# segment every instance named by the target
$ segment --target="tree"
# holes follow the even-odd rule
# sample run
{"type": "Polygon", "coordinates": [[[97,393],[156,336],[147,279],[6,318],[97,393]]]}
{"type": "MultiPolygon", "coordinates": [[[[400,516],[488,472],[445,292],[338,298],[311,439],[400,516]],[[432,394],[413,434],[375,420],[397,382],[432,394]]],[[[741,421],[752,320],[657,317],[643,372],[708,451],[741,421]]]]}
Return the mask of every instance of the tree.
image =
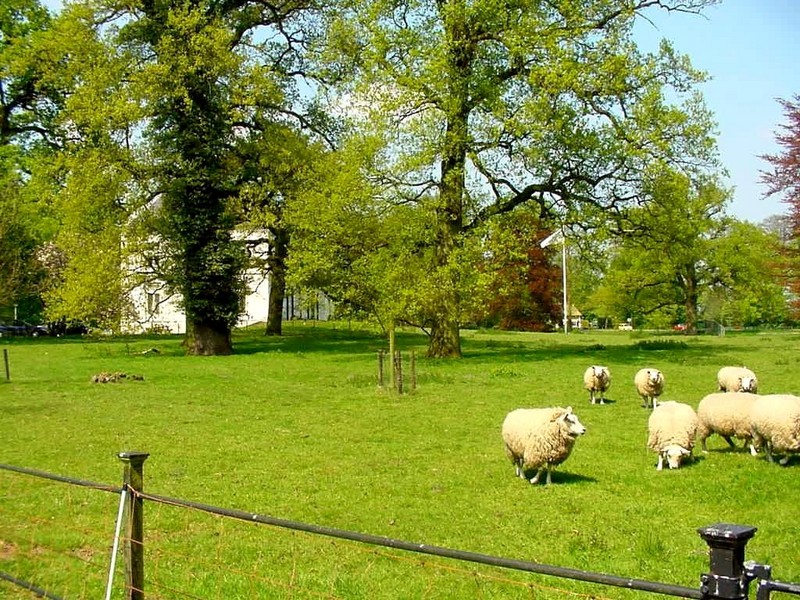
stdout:
{"type": "Polygon", "coordinates": [[[706,318],[721,319],[725,305],[731,310],[738,301],[738,318],[750,324],[756,321],[780,319],[781,292],[775,276],[776,239],[755,225],[739,222],[724,215],[724,206],[731,194],[712,179],[693,181],[684,174],[666,172],[655,175],[647,187],[653,199],[646,207],[634,209],[620,222],[625,234],[615,254],[603,284],[605,297],[613,299],[612,309],[618,316],[654,319],[658,316],[670,323],[679,319],[685,323],[687,333],[697,333],[697,324],[702,309],[706,318]],[[748,303],[752,309],[744,310],[748,303]]]}
{"type": "Polygon", "coordinates": [[[43,74],[29,55],[34,38],[50,26],[50,14],[35,0],[10,0],[0,5],[0,306],[7,306],[33,299],[38,304],[39,282],[43,275],[36,259],[36,247],[47,234],[42,207],[36,198],[26,192],[26,185],[31,176],[32,164],[48,145],[48,127],[53,115],[53,104],[42,84],[43,74]]]}
{"type": "MultiPolygon", "coordinates": [[[[244,242],[232,234],[243,218],[240,194],[251,184],[257,184],[258,170],[241,150],[264,132],[264,122],[311,124],[296,104],[294,77],[301,73],[299,49],[313,37],[300,35],[307,6],[302,1],[270,6],[253,0],[219,3],[211,0],[154,2],[146,0],[122,6],[115,2],[72,4],[65,9],[60,27],[74,30],[87,48],[56,47],[57,62],[70,86],[63,123],[71,138],[64,157],[67,173],[63,197],[85,197],[95,184],[93,173],[102,173],[114,183],[103,195],[105,243],[117,236],[118,266],[133,257],[150,268],[142,276],[155,276],[166,283],[168,290],[179,293],[187,321],[187,352],[194,354],[226,354],[232,352],[231,329],[238,319],[244,285],[243,272],[248,259],[244,242]],[[98,160],[80,161],[88,153],[98,160]]],[[[75,268],[65,284],[66,289],[91,267],[92,247],[70,261],[75,268]]],[[[262,164],[266,160],[261,152],[251,160],[262,164]]],[[[73,215],[86,214],[75,202],[73,215]]],[[[110,251],[113,241],[102,247],[110,251]]]]}
{"type": "Polygon", "coordinates": [[[363,113],[362,126],[383,137],[385,151],[371,173],[403,211],[413,202],[430,218],[430,263],[422,293],[416,303],[430,327],[429,357],[461,356],[459,326],[469,266],[454,264],[466,239],[489,219],[527,203],[536,204],[541,215],[591,228],[639,197],[638,183],[647,165],[659,161],[707,166],[715,161],[710,119],[699,98],[690,89],[704,78],[665,41],[657,55],[642,55],[631,39],[632,24],[650,7],[695,12],[711,2],[704,0],[682,2],[639,0],[622,3],[568,0],[546,3],[524,0],[514,2],[447,0],[435,2],[386,2],[382,0],[342,0],[331,14],[326,50],[321,55],[336,74],[346,78],[342,101],[349,99],[353,114],[363,113]]]}
{"type": "Polygon", "coordinates": [[[793,100],[779,100],[784,109],[787,123],[782,125],[775,137],[779,145],[783,147],[783,152],[776,154],[768,154],[760,157],[772,164],[772,171],[762,171],[761,180],[767,186],[766,197],[778,194],[789,207],[788,214],[790,229],[789,239],[783,249],[784,262],[783,269],[787,286],[793,295],[794,319],[800,318],[800,95],[796,95],[793,100]]]}
{"type": "Polygon", "coordinates": [[[537,331],[550,331],[554,323],[559,323],[562,315],[561,296],[561,271],[551,259],[552,250],[543,249],[539,243],[548,235],[537,216],[521,208],[512,213],[499,216],[487,223],[486,231],[482,236],[482,259],[476,259],[480,275],[469,300],[464,302],[473,305],[472,312],[474,321],[495,324],[502,329],[537,331]]]}
{"type": "Polygon", "coordinates": [[[781,154],[763,154],[761,158],[772,164],[773,170],[761,172],[761,181],[768,187],[765,196],[780,195],[785,203],[789,205],[789,213],[792,220],[793,234],[794,239],[800,238],[800,95],[796,95],[793,101],[783,99],[779,100],[783,108],[788,123],[780,126],[780,130],[775,135],[777,143],[784,148],[781,154]]]}

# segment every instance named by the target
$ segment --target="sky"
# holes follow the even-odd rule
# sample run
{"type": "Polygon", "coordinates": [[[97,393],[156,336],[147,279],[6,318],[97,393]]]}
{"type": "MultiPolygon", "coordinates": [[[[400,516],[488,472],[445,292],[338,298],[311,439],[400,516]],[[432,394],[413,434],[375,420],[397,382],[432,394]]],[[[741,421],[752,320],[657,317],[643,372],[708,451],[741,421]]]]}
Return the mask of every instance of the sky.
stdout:
{"type": "Polygon", "coordinates": [[[789,208],[776,197],[763,199],[765,188],[759,181],[761,171],[770,171],[770,165],[758,157],[765,154],[781,154],[783,149],[775,142],[775,134],[780,125],[788,122],[777,98],[790,100],[800,93],[800,0],[723,0],[720,4],[706,8],[701,16],[651,11],[647,13],[656,26],[645,24],[643,29],[648,30],[655,40],[666,38],[672,41],[676,50],[689,56],[694,67],[707,72],[711,79],[700,87],[708,107],[714,113],[718,126],[718,142],[721,160],[729,175],[726,183],[734,188],[734,199],[728,207],[729,213],[740,219],[758,223],[769,216],[786,213],[789,208]]]}

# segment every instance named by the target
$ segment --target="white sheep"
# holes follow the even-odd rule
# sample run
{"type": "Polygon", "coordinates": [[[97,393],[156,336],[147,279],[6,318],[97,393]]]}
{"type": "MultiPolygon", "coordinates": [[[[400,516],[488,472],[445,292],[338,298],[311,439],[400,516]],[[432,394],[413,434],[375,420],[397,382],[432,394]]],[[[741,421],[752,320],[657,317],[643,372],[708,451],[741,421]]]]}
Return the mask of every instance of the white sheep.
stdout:
{"type": "Polygon", "coordinates": [[[516,475],[524,479],[526,471],[537,470],[535,476],[530,479],[530,484],[537,484],[542,474],[546,471],[546,484],[551,484],[551,470],[566,460],[571,452],[577,437],[585,433],[586,429],[571,408],[550,407],[548,408],[522,408],[511,411],[506,417],[502,426],[502,435],[507,455],[514,465],[516,475]]]}
{"type": "Polygon", "coordinates": [[[751,370],[745,367],[725,366],[718,370],[717,379],[719,390],[725,392],[747,392],[756,394],[758,390],[758,382],[755,373],[751,370]]]}
{"type": "Polygon", "coordinates": [[[667,401],[659,404],[653,409],[648,421],[648,448],[658,453],[657,470],[662,470],[665,458],[670,469],[675,469],[679,467],[684,457],[692,455],[698,423],[698,419],[694,409],[689,405],[673,401],[667,401]]]}
{"type": "Polygon", "coordinates": [[[589,391],[591,404],[595,404],[599,395],[599,403],[604,405],[605,393],[611,386],[611,375],[609,369],[604,366],[593,365],[587,368],[584,374],[584,383],[585,389],[589,391]]]}
{"type": "Polygon", "coordinates": [[[703,452],[707,452],[706,439],[711,435],[716,433],[725,439],[731,448],[736,448],[733,438],[743,439],[745,447],[752,441],[752,432],[750,412],[758,395],[742,392],[724,392],[708,394],[700,402],[697,409],[697,415],[699,422],[697,434],[703,452]]]}
{"type": "Polygon", "coordinates": [[[790,454],[800,452],[800,397],[787,394],[759,395],[751,408],[750,416],[752,428],[753,444],[751,448],[751,453],[756,455],[756,448],[760,446],[764,448],[769,461],[774,463],[773,454],[777,453],[786,455],[778,462],[782,465],[788,464],[790,454]]]}
{"type": "Polygon", "coordinates": [[[663,374],[660,370],[653,368],[643,368],[637,372],[634,378],[634,383],[638,393],[643,400],[645,407],[656,408],[658,398],[663,392],[665,383],[663,374]]]}

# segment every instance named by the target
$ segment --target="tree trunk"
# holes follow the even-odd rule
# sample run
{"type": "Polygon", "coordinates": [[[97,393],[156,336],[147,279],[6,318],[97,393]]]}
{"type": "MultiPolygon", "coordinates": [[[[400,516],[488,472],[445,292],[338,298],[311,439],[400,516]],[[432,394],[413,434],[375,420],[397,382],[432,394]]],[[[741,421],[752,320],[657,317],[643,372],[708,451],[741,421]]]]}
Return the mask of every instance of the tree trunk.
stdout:
{"type": "Polygon", "coordinates": [[[434,358],[452,358],[461,356],[459,325],[459,315],[460,309],[458,283],[449,266],[459,236],[463,229],[463,203],[466,192],[465,187],[466,161],[469,136],[470,93],[468,84],[474,55],[474,45],[470,43],[468,27],[462,10],[454,10],[445,23],[448,40],[449,108],[446,115],[447,122],[442,153],[441,170],[440,201],[437,212],[436,267],[443,278],[437,281],[441,292],[435,295],[439,306],[435,307],[427,355],[434,358]]]}
{"type": "Polygon", "coordinates": [[[270,286],[268,306],[268,314],[265,335],[270,336],[282,336],[282,319],[283,305],[286,289],[286,261],[288,254],[289,234],[284,228],[276,228],[273,232],[272,247],[267,261],[270,273],[270,286]]]}
{"type": "Polygon", "coordinates": [[[694,266],[691,266],[688,276],[684,279],[684,291],[685,297],[684,304],[684,308],[686,316],[686,326],[685,333],[691,335],[697,335],[698,301],[699,296],[697,286],[696,275],[694,270],[694,266]]]}
{"type": "Polygon", "coordinates": [[[204,320],[191,323],[187,327],[186,350],[187,354],[204,356],[219,355],[229,355],[233,353],[230,328],[224,323],[219,322],[214,323],[204,320]]]}
{"type": "Polygon", "coordinates": [[[427,357],[440,358],[458,358],[462,356],[460,341],[459,324],[456,319],[447,319],[443,317],[433,324],[429,341],[427,357]]]}

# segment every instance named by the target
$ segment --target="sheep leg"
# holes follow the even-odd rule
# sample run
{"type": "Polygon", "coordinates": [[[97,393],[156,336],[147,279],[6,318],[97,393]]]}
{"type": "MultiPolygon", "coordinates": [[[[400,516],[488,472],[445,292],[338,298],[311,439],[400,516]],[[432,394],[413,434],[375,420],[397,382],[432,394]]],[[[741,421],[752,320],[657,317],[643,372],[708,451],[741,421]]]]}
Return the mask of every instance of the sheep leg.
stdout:
{"type": "Polygon", "coordinates": [[[548,468],[547,467],[546,485],[550,485],[552,483],[551,479],[551,475],[552,469],[548,468]]]}
{"type": "MultiPolygon", "coordinates": [[[[545,467],[540,467],[537,471],[536,475],[530,479],[530,484],[534,484],[538,483],[540,476],[546,469],[545,467]]],[[[548,475],[549,477],[549,473],[548,471],[548,475]]]]}
{"type": "Polygon", "coordinates": [[[729,447],[735,449],[736,447],[735,443],[732,441],[731,437],[726,435],[722,435],[723,439],[728,443],[729,447]]]}
{"type": "Polygon", "coordinates": [[[784,466],[788,463],[790,459],[790,455],[788,454],[783,457],[783,458],[779,460],[779,464],[782,466],[784,466]]]}
{"type": "Polygon", "coordinates": [[[707,453],[708,453],[706,442],[707,438],[707,435],[706,437],[702,437],[701,436],[700,441],[702,452],[707,453]]]}
{"type": "Polygon", "coordinates": [[[664,458],[662,453],[659,453],[659,456],[657,466],[657,471],[659,471],[663,470],[663,466],[664,458]]]}

